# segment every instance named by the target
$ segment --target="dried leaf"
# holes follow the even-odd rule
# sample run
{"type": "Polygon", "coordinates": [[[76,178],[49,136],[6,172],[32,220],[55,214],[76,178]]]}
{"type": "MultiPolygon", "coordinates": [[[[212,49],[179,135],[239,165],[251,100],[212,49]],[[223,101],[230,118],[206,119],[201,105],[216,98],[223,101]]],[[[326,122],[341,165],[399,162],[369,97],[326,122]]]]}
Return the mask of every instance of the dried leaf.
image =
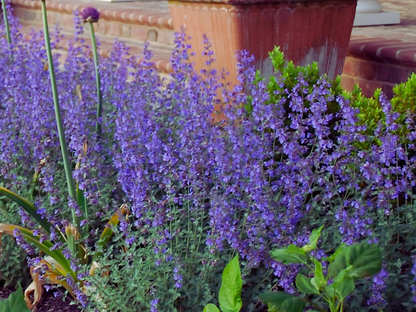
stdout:
{"type": "Polygon", "coordinates": [[[80,100],[81,101],[83,101],[83,97],[81,89],[81,85],[77,84],[79,85],[76,85],[76,94],[80,100]]]}
{"type": "Polygon", "coordinates": [[[33,310],[31,311],[36,311],[37,306],[40,301],[43,294],[43,288],[42,283],[39,278],[40,274],[36,272],[35,268],[31,267],[30,269],[30,273],[32,277],[33,281],[32,282],[25,291],[24,296],[24,298],[29,309],[33,310]],[[29,298],[29,294],[33,292],[34,294],[34,299],[33,304],[29,298]]]}

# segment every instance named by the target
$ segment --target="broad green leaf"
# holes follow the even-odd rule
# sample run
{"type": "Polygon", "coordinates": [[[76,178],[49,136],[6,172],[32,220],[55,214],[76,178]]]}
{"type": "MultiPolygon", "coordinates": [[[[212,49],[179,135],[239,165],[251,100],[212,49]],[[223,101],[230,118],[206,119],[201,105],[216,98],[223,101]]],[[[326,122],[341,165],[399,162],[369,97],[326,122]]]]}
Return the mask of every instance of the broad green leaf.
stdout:
{"type": "Polygon", "coordinates": [[[331,285],[333,288],[333,295],[341,301],[345,299],[348,295],[354,291],[355,287],[354,280],[349,276],[349,272],[352,268],[352,266],[347,267],[349,268],[343,270],[335,277],[333,282],[331,285]]]}
{"type": "Polygon", "coordinates": [[[307,257],[305,251],[304,251],[300,248],[294,245],[290,245],[286,248],[282,249],[276,249],[272,251],[271,250],[271,255],[274,259],[278,261],[282,261],[284,264],[299,263],[306,263],[307,261],[307,257]]]}
{"type": "Polygon", "coordinates": [[[213,304],[209,304],[204,308],[203,312],[220,312],[220,310],[213,304]]]}
{"type": "Polygon", "coordinates": [[[329,285],[325,288],[325,292],[329,298],[334,301],[336,296],[335,295],[335,291],[334,286],[335,285],[331,284],[329,285]]]}
{"type": "Polygon", "coordinates": [[[373,244],[361,243],[362,244],[353,245],[345,247],[341,252],[329,266],[329,277],[335,277],[343,270],[351,266],[348,273],[351,278],[355,280],[376,274],[382,269],[382,260],[379,248],[377,244],[373,244]]]}
{"type": "Polygon", "coordinates": [[[42,219],[42,218],[37,212],[37,210],[33,204],[32,204],[24,198],[13,192],[1,186],[0,187],[0,195],[3,195],[7,197],[12,200],[24,209],[47,233],[50,234],[50,228],[53,226],[46,219],[42,219]]]}
{"type": "Polygon", "coordinates": [[[335,283],[334,281],[334,288],[336,296],[342,301],[343,300],[354,291],[355,287],[355,284],[353,279],[347,274],[345,274],[343,278],[335,283]]]}
{"type": "Polygon", "coordinates": [[[222,282],[221,287],[219,293],[219,304],[222,312],[237,312],[241,310],[242,304],[241,294],[242,286],[242,282],[240,269],[239,265],[238,256],[235,256],[225,268],[222,275],[222,282]]]}
{"type": "Polygon", "coordinates": [[[25,302],[22,289],[19,283],[18,289],[10,295],[7,299],[1,300],[0,301],[0,312],[31,312],[27,306],[26,302],[25,302]]]}
{"type": "Polygon", "coordinates": [[[319,293],[318,288],[314,286],[311,282],[311,279],[302,274],[299,273],[296,278],[296,282],[295,280],[296,285],[300,292],[307,294],[314,294],[319,295],[319,293]]]}
{"type": "Polygon", "coordinates": [[[261,300],[268,306],[268,312],[303,312],[305,305],[305,301],[300,297],[281,291],[276,292],[266,292],[259,295],[261,300]]]}
{"type": "Polygon", "coordinates": [[[322,264],[316,259],[313,260],[315,265],[314,276],[311,281],[311,282],[315,287],[321,291],[324,290],[327,284],[327,282],[325,276],[323,275],[322,264]]]}

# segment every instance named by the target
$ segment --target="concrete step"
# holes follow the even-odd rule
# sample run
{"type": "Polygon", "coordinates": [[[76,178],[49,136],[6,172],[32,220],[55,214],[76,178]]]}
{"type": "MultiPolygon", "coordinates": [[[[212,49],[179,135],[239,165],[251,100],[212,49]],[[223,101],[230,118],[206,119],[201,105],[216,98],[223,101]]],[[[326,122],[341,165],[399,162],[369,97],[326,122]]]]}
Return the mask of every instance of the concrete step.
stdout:
{"type": "MultiPolygon", "coordinates": [[[[167,1],[131,2],[114,3],[94,2],[83,0],[55,0],[47,1],[48,21],[51,31],[57,23],[65,37],[60,46],[66,49],[68,40],[74,37],[73,11],[77,10],[81,12],[85,7],[94,6],[101,14],[100,21],[94,25],[96,35],[102,44],[99,53],[103,56],[107,56],[116,38],[125,42],[130,48],[130,55],[140,55],[147,40],[150,44],[150,49],[154,55],[153,61],[155,62],[156,68],[162,72],[167,73],[172,71],[169,61],[173,48],[174,33],[167,1]]],[[[42,26],[40,3],[32,0],[11,0],[15,15],[19,18],[23,26],[22,33],[29,33],[30,29],[40,30],[42,26]]],[[[88,45],[90,42],[89,27],[85,27],[83,35],[88,45]]]]}

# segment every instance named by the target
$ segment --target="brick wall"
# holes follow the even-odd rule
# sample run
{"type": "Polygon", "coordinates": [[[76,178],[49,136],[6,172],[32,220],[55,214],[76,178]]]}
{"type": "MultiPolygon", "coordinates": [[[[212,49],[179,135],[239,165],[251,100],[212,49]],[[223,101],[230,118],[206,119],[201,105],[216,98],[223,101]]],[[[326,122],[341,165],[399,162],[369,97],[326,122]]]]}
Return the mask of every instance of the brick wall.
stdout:
{"type": "Polygon", "coordinates": [[[366,96],[372,96],[376,88],[381,88],[390,99],[393,95],[392,89],[397,84],[406,81],[412,72],[416,72],[416,43],[404,42],[400,40],[388,40],[384,38],[374,38],[352,37],[350,43],[345,62],[342,77],[342,86],[348,90],[352,90],[354,84],[359,84],[366,96]]]}

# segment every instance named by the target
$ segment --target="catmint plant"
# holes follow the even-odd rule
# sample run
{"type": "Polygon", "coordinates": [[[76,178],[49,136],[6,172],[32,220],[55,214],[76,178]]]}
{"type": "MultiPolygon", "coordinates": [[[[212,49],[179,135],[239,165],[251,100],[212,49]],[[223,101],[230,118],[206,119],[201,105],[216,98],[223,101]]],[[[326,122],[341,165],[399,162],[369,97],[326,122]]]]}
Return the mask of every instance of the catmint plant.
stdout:
{"type": "MultiPolygon", "coordinates": [[[[37,229],[32,231],[16,225],[0,224],[1,232],[14,236],[19,245],[23,247],[28,254],[35,254],[33,246],[44,253],[47,257],[31,259],[28,265],[42,272],[47,283],[60,285],[66,288],[80,303],[84,307],[88,306],[85,294],[88,283],[84,284],[83,279],[89,272],[81,272],[81,265],[88,263],[87,250],[81,240],[85,234],[79,229],[79,216],[87,217],[84,193],[80,187],[79,183],[75,184],[72,174],[72,170],[66,141],[58,95],[58,90],[50,43],[45,1],[41,1],[42,13],[44,24],[45,45],[53,97],[55,116],[59,140],[67,181],[69,195],[68,200],[68,205],[72,212],[73,224],[65,221],[59,221],[46,215],[46,208],[39,209],[29,201],[15,193],[5,188],[0,186],[0,194],[11,199],[23,208],[22,218],[29,226],[34,227],[33,223],[28,216],[29,215],[41,226],[42,230],[37,229]]],[[[112,233],[111,226],[117,225],[122,215],[127,209],[122,208],[119,215],[112,216],[108,226],[104,230],[96,247],[105,245],[110,238],[112,233]]],[[[84,143],[83,154],[79,154],[75,168],[79,169],[88,151],[88,145],[84,143]]],[[[36,171],[32,183],[36,184],[40,175],[36,171]]],[[[34,190],[31,186],[29,196],[34,190]]],[[[39,294],[34,296],[39,300],[39,294]]],[[[34,279],[33,283],[40,283],[34,279]]],[[[94,275],[94,270],[89,273],[94,275]]]]}

